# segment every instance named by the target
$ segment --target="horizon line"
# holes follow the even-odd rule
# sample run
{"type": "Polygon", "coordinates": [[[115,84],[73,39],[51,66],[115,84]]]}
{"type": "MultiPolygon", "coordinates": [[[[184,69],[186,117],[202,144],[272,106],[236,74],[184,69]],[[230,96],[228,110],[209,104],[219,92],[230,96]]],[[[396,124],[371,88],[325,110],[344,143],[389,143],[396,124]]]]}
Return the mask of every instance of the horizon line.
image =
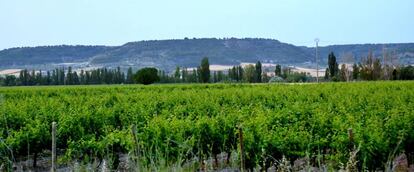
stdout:
{"type": "MultiPolygon", "coordinates": [[[[97,44],[52,44],[46,45],[24,46],[10,47],[8,48],[0,49],[0,51],[23,48],[35,48],[48,47],[69,46],[94,46],[115,47],[119,47],[132,43],[146,42],[163,41],[179,41],[194,40],[209,39],[214,40],[212,39],[221,40],[230,40],[232,39],[245,40],[249,39],[254,40],[268,40],[277,41],[281,43],[292,45],[299,47],[315,48],[316,46],[297,45],[293,43],[283,42],[275,38],[251,37],[244,37],[240,38],[234,37],[225,37],[221,38],[211,37],[198,37],[200,38],[194,37],[191,38],[187,37],[183,37],[185,38],[157,39],[140,40],[134,41],[129,41],[119,45],[97,44]]],[[[403,42],[375,43],[371,43],[368,42],[364,43],[337,43],[322,45],[317,46],[320,47],[339,46],[354,45],[370,45],[401,44],[413,44],[414,42],[403,42]]],[[[319,44],[322,42],[324,41],[320,41],[319,44]]]]}

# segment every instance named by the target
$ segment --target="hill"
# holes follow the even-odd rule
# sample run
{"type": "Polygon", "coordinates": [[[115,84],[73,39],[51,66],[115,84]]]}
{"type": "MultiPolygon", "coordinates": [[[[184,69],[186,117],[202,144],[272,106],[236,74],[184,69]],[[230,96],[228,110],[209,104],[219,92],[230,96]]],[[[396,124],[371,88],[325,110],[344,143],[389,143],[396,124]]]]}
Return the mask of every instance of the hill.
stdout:
{"type": "MultiPolygon", "coordinates": [[[[277,40],[271,39],[255,39],[251,38],[239,39],[235,38],[227,39],[203,38],[204,39],[186,39],[177,40],[157,40],[132,42],[119,46],[68,46],[70,45],[13,48],[0,51],[0,69],[18,68],[41,69],[45,70],[61,66],[70,65],[77,67],[111,67],[120,66],[124,68],[130,67],[139,68],[146,66],[153,66],[164,70],[171,71],[177,66],[193,67],[198,65],[202,57],[209,57],[211,64],[232,65],[236,65],[242,62],[255,62],[259,60],[266,63],[277,63],[285,65],[306,66],[313,66],[312,62],[315,60],[315,48],[311,47],[296,46],[291,44],[283,43],[277,40]]],[[[394,56],[400,58],[400,63],[405,64],[414,64],[414,43],[403,43],[399,44],[370,44],[336,45],[320,47],[321,66],[325,66],[328,53],[332,51],[336,53],[339,60],[346,55],[352,54],[358,62],[363,56],[364,58],[371,49],[376,56],[382,55],[384,45],[387,51],[394,53],[394,56]]]]}

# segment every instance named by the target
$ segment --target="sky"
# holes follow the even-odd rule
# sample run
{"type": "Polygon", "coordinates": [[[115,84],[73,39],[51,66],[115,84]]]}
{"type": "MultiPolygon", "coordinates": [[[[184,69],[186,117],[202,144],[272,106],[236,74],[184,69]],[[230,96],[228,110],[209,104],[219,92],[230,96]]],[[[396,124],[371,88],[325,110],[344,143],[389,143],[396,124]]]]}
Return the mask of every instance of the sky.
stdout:
{"type": "Polygon", "coordinates": [[[0,0],[0,50],[13,47],[55,45],[120,45],[132,41],[194,38],[228,38],[232,37],[241,38],[269,38],[296,45],[314,46],[314,38],[320,38],[319,45],[374,43],[399,43],[414,42],[414,0],[409,0],[0,0]]]}

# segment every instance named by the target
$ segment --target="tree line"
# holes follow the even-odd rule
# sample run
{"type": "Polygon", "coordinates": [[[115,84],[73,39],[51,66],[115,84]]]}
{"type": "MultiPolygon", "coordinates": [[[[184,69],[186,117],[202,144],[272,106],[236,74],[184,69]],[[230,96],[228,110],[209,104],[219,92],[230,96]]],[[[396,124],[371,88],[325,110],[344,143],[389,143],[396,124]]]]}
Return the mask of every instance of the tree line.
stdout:
{"type": "Polygon", "coordinates": [[[49,71],[44,72],[42,71],[29,70],[25,69],[20,71],[19,76],[17,77],[13,75],[8,75],[3,78],[0,78],[1,85],[6,86],[22,86],[45,85],[80,85],[103,84],[114,84],[129,83],[133,83],[132,78],[132,69],[129,69],[126,75],[121,71],[120,67],[113,69],[101,68],[88,71],[81,70],[79,71],[73,71],[71,67],[68,67],[67,70],[64,68],[59,68],[49,71]]]}
{"type": "Polygon", "coordinates": [[[324,79],[328,81],[364,81],[387,80],[414,80],[414,67],[410,65],[405,66],[401,66],[397,64],[393,64],[386,61],[384,57],[382,63],[381,60],[382,59],[374,57],[373,53],[370,51],[366,57],[362,58],[359,63],[355,63],[351,66],[344,63],[339,67],[336,57],[332,51],[328,56],[328,68],[326,68],[324,79]]]}
{"type": "Polygon", "coordinates": [[[302,72],[302,73],[293,71],[292,69],[288,67],[282,68],[282,65],[277,64],[274,71],[264,71],[262,66],[262,62],[258,61],[254,64],[249,64],[244,66],[236,65],[226,71],[211,71],[209,68],[209,62],[207,56],[201,60],[201,65],[193,69],[189,69],[185,67],[181,67],[177,66],[173,75],[168,75],[163,71],[159,71],[160,81],[162,83],[218,83],[222,82],[241,83],[266,83],[272,80],[274,76],[281,78],[281,80],[289,82],[304,82],[311,81],[311,77],[306,73],[302,72]]]}
{"type": "MultiPolygon", "coordinates": [[[[19,76],[9,75],[0,78],[0,85],[5,86],[21,86],[44,85],[80,85],[113,84],[151,84],[156,82],[161,83],[211,83],[228,82],[251,83],[284,82],[309,82],[315,80],[310,75],[304,72],[295,72],[289,67],[283,67],[279,64],[276,65],[274,71],[263,70],[260,60],[255,64],[251,64],[244,66],[238,65],[234,66],[226,71],[211,71],[209,61],[205,56],[198,67],[191,69],[177,66],[174,72],[170,74],[165,71],[149,67],[135,71],[130,67],[125,74],[119,67],[114,69],[102,68],[87,71],[83,70],[73,71],[70,66],[66,69],[60,68],[50,71],[45,72],[25,69],[20,72],[19,76]]],[[[393,65],[381,62],[380,58],[375,58],[371,51],[366,58],[364,58],[358,63],[354,63],[351,67],[343,63],[340,67],[335,55],[332,51],[328,56],[328,68],[326,68],[324,79],[325,81],[380,80],[414,80],[414,67],[409,65],[405,66],[393,65]]]]}

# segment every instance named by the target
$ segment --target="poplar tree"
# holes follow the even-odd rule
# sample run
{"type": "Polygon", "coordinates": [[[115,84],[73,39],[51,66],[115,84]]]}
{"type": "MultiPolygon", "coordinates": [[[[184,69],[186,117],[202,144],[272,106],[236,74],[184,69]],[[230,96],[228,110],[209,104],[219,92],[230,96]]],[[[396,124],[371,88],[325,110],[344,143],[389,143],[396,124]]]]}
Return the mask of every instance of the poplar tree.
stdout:
{"type": "Polygon", "coordinates": [[[255,66],[255,82],[261,83],[262,81],[262,65],[260,61],[258,61],[255,66]]]}
{"type": "Polygon", "coordinates": [[[210,79],[210,72],[209,65],[209,61],[207,57],[204,57],[201,62],[200,70],[202,71],[200,71],[201,77],[200,75],[201,82],[206,83],[208,83],[210,79]]]}
{"type": "Polygon", "coordinates": [[[338,76],[339,70],[337,60],[336,62],[336,58],[333,52],[331,52],[328,57],[328,63],[329,75],[332,80],[335,81],[339,78],[337,78],[338,76]]]}

